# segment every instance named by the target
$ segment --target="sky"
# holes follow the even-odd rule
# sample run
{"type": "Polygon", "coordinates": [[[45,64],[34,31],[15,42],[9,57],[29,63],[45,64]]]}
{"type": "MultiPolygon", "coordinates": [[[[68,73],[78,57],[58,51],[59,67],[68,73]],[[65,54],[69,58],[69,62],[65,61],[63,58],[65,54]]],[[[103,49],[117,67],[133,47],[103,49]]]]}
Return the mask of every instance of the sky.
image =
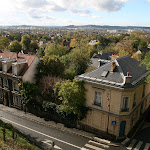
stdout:
{"type": "Polygon", "coordinates": [[[0,7],[0,25],[26,25],[49,26],[56,26],[77,25],[108,25],[131,26],[146,26],[150,27],[150,0],[1,0],[0,7]]]}

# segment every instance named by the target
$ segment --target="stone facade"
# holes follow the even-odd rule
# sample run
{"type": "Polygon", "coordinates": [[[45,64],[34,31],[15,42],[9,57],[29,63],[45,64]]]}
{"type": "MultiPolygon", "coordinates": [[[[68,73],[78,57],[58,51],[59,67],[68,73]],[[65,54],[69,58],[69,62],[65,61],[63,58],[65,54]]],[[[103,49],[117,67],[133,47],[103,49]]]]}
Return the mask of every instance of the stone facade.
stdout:
{"type": "Polygon", "coordinates": [[[34,75],[36,71],[36,67],[39,61],[39,59],[35,56],[31,55],[19,54],[17,58],[17,56],[16,53],[8,52],[0,52],[0,103],[10,107],[15,107],[19,109],[21,109],[23,108],[22,101],[21,93],[20,93],[22,81],[23,82],[25,81],[34,82],[34,75]]]}
{"type": "Polygon", "coordinates": [[[150,73],[144,66],[139,66],[139,62],[133,59],[128,56],[126,56],[119,58],[115,59],[110,62],[88,73],[83,74],[77,77],[77,79],[84,80],[84,84],[86,91],[85,96],[86,94],[86,105],[89,109],[87,116],[82,120],[78,123],[84,128],[88,128],[92,131],[96,131],[96,133],[114,135],[117,139],[126,137],[127,135],[140,118],[145,111],[147,110],[150,105],[150,84],[145,82],[146,76],[148,76],[150,73]],[[112,65],[116,65],[112,70],[112,65]]]}

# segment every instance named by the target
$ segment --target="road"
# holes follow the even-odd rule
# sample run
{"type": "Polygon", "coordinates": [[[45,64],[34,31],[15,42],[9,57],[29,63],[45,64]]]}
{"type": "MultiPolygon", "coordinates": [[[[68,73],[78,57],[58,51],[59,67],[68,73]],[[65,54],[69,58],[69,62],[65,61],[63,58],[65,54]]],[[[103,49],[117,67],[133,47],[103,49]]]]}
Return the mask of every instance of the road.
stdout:
{"type": "Polygon", "coordinates": [[[64,127],[58,128],[56,124],[54,125],[49,125],[49,123],[40,118],[28,113],[26,114],[23,112],[14,108],[10,108],[6,106],[0,104],[0,119],[6,122],[11,124],[24,134],[29,136],[37,142],[42,146],[46,148],[50,148],[53,141],[54,143],[55,141],[55,150],[107,150],[126,150],[126,148],[124,147],[115,147],[111,145],[115,143],[110,144],[106,144],[111,142],[109,141],[95,137],[95,135],[86,132],[80,131],[80,132],[76,129],[69,129],[69,132],[67,127],[66,131],[64,127]],[[99,141],[103,141],[104,142],[99,142],[99,141]]]}
{"type": "Polygon", "coordinates": [[[1,120],[2,120],[5,122],[10,123],[15,127],[25,134],[30,136],[35,139],[39,142],[45,146],[49,147],[51,146],[51,142],[54,141],[57,146],[58,150],[59,148],[59,147],[64,150],[78,150],[82,148],[89,140],[87,138],[69,133],[58,129],[52,128],[54,127],[45,126],[36,122],[23,118],[13,115],[10,112],[0,111],[1,120]],[[48,144],[43,144],[46,143],[48,144]]]}

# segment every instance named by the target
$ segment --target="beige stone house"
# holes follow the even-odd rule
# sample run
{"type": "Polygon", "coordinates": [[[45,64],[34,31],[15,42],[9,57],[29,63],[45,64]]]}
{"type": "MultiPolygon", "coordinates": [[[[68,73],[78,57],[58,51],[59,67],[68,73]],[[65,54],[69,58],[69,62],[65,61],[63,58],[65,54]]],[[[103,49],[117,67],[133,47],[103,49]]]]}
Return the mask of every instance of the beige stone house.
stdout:
{"type": "Polygon", "coordinates": [[[86,89],[86,104],[89,109],[87,116],[81,122],[80,120],[80,125],[85,128],[88,128],[95,131],[99,132],[103,131],[104,133],[108,133],[112,135],[116,136],[116,138],[122,138],[126,136],[136,123],[140,117],[150,105],[150,85],[145,82],[146,77],[150,74],[150,72],[146,70],[146,67],[142,65],[142,66],[139,65],[140,63],[134,59],[128,56],[124,56],[119,58],[115,59],[96,69],[92,71],[78,76],[77,79],[84,80],[84,84],[86,89]]]}
{"type": "Polygon", "coordinates": [[[39,58],[35,56],[31,55],[19,54],[17,58],[17,54],[12,52],[2,52],[1,50],[0,55],[0,103],[1,103],[7,106],[15,107],[19,109],[23,108],[22,107],[22,102],[21,95],[20,91],[22,82],[26,81],[33,82],[34,82],[34,75],[36,71],[36,67],[39,61],[39,58]]]}

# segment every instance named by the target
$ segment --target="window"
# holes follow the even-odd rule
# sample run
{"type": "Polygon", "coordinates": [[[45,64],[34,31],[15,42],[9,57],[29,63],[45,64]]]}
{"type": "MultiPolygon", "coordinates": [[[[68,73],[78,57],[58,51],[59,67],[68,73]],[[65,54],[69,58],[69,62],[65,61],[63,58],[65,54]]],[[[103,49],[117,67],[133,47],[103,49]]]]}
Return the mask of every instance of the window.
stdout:
{"type": "Polygon", "coordinates": [[[0,85],[2,88],[2,78],[0,78],[0,85]]]}
{"type": "Polygon", "coordinates": [[[95,99],[94,104],[100,106],[101,106],[102,98],[102,94],[99,92],[95,92],[95,99]]]}
{"type": "Polygon", "coordinates": [[[16,83],[14,83],[14,89],[15,91],[19,91],[19,85],[16,83]]]}
{"type": "Polygon", "coordinates": [[[145,85],[144,83],[143,91],[142,98],[145,96],[145,85]]]}
{"type": "Polygon", "coordinates": [[[8,87],[8,82],[5,78],[4,83],[5,87],[8,87]]]}
{"type": "Polygon", "coordinates": [[[123,103],[122,110],[120,111],[125,112],[129,111],[128,105],[129,101],[129,97],[123,97],[123,103]]]}
{"type": "Polygon", "coordinates": [[[133,103],[133,109],[136,104],[136,93],[134,94],[133,103]]]}

